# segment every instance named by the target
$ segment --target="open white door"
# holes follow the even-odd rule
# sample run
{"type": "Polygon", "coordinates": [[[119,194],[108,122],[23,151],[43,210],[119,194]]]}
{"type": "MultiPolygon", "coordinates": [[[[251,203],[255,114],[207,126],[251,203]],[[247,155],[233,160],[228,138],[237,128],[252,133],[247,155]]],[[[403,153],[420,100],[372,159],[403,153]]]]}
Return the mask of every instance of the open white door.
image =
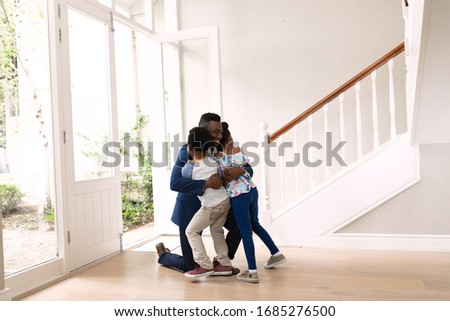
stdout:
{"type": "Polygon", "coordinates": [[[172,168],[182,142],[186,140],[187,132],[191,127],[196,126],[201,115],[205,112],[212,112],[222,115],[221,77],[220,70],[219,27],[209,27],[158,34],[151,38],[153,53],[154,69],[160,69],[158,74],[164,76],[159,86],[155,86],[154,90],[163,94],[156,102],[157,110],[152,114],[153,128],[152,136],[154,141],[153,160],[153,183],[155,222],[156,231],[160,234],[178,233],[178,229],[170,220],[175,202],[176,192],[170,191],[170,177],[172,168]],[[160,148],[164,145],[168,148],[160,148]]]}
{"type": "Polygon", "coordinates": [[[108,160],[103,158],[103,145],[107,142],[118,141],[117,126],[117,113],[114,82],[114,59],[113,32],[111,27],[109,14],[94,7],[83,8],[83,12],[76,7],[78,1],[72,1],[61,8],[67,24],[62,29],[62,54],[68,62],[63,72],[68,80],[64,85],[64,127],[67,167],[67,199],[68,222],[67,241],[69,249],[69,269],[73,270],[120,250],[120,239],[122,232],[120,173],[118,167],[106,167],[101,163],[108,160]]]}

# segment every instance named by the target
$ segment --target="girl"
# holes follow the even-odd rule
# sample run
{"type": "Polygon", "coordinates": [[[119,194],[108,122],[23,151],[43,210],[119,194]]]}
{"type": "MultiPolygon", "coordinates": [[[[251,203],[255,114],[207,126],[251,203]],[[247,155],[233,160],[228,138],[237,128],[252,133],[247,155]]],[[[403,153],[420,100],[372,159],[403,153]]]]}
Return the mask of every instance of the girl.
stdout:
{"type": "MultiPolygon", "coordinates": [[[[265,266],[265,268],[269,269],[286,262],[285,256],[281,253],[269,234],[260,224],[258,220],[258,191],[250,176],[246,173],[231,181],[225,181],[228,194],[231,200],[233,210],[235,214],[235,218],[241,234],[245,253],[248,265],[248,270],[242,272],[237,275],[237,279],[244,282],[257,283],[259,282],[257,271],[254,242],[252,236],[252,231],[259,236],[270,252],[271,256],[265,266]]],[[[222,122],[222,126],[223,130],[221,143],[223,147],[223,151],[224,155],[218,159],[225,180],[228,177],[227,168],[232,167],[241,167],[249,161],[248,157],[241,152],[240,147],[233,147],[233,139],[229,130],[227,122],[222,122]]]]}

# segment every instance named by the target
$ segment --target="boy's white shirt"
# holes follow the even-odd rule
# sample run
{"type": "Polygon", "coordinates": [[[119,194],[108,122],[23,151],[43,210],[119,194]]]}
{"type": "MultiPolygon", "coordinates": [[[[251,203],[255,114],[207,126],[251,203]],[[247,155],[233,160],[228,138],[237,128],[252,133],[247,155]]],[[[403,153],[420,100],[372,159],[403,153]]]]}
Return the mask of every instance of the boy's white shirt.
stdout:
{"type": "MultiPolygon", "coordinates": [[[[206,157],[200,161],[195,161],[194,164],[191,178],[194,180],[209,180],[210,176],[217,173],[218,169],[218,165],[214,158],[206,157]]],[[[208,207],[213,207],[219,204],[228,198],[228,194],[225,188],[222,186],[218,189],[206,188],[202,196],[198,196],[203,206],[208,207]]]]}

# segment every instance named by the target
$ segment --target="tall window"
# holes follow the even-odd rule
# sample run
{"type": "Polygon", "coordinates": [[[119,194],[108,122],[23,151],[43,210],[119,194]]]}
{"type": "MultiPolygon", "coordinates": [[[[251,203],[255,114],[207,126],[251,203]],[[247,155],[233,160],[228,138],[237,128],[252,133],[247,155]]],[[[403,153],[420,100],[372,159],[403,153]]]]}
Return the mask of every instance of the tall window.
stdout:
{"type": "Polygon", "coordinates": [[[49,60],[47,14],[47,0],[25,1],[3,0],[0,7],[0,187],[1,210],[3,214],[3,235],[5,274],[9,275],[59,256],[56,239],[54,179],[52,139],[52,124],[50,98],[49,60]]]}
{"type": "Polygon", "coordinates": [[[149,59],[148,36],[130,28],[121,23],[115,23],[115,30],[114,34],[115,46],[117,105],[119,136],[122,149],[121,172],[122,196],[123,228],[124,232],[124,247],[130,245],[139,240],[133,229],[153,221],[153,200],[152,169],[149,130],[149,126],[152,121],[150,117],[149,76],[150,72],[149,65],[149,59]]]}

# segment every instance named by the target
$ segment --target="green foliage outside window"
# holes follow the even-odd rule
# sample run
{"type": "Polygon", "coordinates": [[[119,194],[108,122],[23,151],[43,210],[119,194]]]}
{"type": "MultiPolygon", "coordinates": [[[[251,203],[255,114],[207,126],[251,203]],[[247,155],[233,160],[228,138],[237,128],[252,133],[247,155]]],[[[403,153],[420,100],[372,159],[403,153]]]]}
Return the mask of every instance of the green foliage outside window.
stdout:
{"type": "MultiPolygon", "coordinates": [[[[122,210],[124,231],[126,231],[133,228],[153,221],[153,195],[152,172],[151,155],[149,150],[137,155],[139,164],[137,172],[126,172],[122,173],[122,210]]],[[[130,133],[125,133],[122,137],[123,144],[126,136],[128,141],[137,143],[143,145],[142,137],[141,133],[143,129],[149,122],[148,117],[141,115],[137,107],[138,114],[135,125],[130,133]]],[[[125,151],[122,144],[121,154],[124,155],[125,151]]]]}
{"type": "Polygon", "coordinates": [[[1,213],[8,214],[20,204],[24,194],[19,187],[13,184],[0,184],[0,205],[1,213]]]}

